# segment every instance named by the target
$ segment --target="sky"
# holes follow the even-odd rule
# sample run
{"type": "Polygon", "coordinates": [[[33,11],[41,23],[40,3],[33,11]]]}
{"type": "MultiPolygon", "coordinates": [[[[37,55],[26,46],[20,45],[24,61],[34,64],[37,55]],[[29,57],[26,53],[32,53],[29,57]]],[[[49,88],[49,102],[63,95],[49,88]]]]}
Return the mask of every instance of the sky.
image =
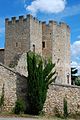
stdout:
{"type": "Polygon", "coordinates": [[[71,66],[79,68],[78,69],[78,73],[80,76],[80,0],[0,0],[0,48],[4,48],[5,46],[5,18],[10,18],[14,16],[18,17],[18,16],[22,15],[31,14],[39,19],[39,20],[48,22],[50,20],[55,20],[59,22],[61,22],[61,21],[66,23],[70,26],[71,34],[70,42],[71,44],[71,66]]]}

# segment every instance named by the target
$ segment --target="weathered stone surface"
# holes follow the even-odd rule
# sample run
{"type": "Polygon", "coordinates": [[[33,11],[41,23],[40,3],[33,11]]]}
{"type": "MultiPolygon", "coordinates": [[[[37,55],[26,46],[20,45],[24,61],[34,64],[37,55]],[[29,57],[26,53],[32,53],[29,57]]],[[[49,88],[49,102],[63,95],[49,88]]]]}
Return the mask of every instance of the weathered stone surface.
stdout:
{"type": "MultiPolygon", "coordinates": [[[[70,28],[64,23],[58,23],[54,21],[49,21],[49,22],[47,25],[46,22],[43,22],[43,23],[39,21],[31,15],[27,15],[27,16],[25,19],[24,16],[20,16],[18,20],[17,21],[15,17],[13,17],[11,21],[8,19],[6,19],[5,26],[6,26],[5,30],[6,38],[4,63],[8,66],[9,64],[13,66],[15,65],[13,64],[14,62],[17,66],[17,63],[19,56],[23,54],[24,52],[33,51],[41,55],[46,59],[51,59],[53,63],[56,63],[56,67],[57,75],[56,83],[65,84],[71,84],[71,76],[70,59],[70,28]]],[[[19,72],[19,69],[18,70],[19,72]]],[[[25,72],[25,69],[24,70],[25,72]]]]}
{"type": "Polygon", "coordinates": [[[27,53],[23,53],[20,58],[17,65],[14,69],[14,70],[22,75],[26,76],[27,77],[28,76],[27,65],[27,53]]]}
{"type": "MultiPolygon", "coordinates": [[[[51,59],[53,63],[56,63],[56,68],[57,76],[56,83],[63,84],[71,84],[71,77],[70,58],[70,28],[64,23],[62,23],[58,24],[57,22],[53,21],[49,21],[49,23],[48,24],[40,22],[35,18],[31,15],[27,15],[25,19],[24,16],[20,16],[18,20],[14,17],[13,17],[11,21],[8,19],[5,20],[5,27],[6,25],[5,32],[6,36],[5,34],[6,39],[5,44],[5,54],[2,50],[0,53],[3,56],[0,56],[0,61],[3,61],[3,57],[4,58],[4,62],[5,64],[6,65],[0,64],[0,96],[2,93],[2,89],[4,84],[4,99],[5,97],[4,106],[4,111],[11,111],[13,108],[17,99],[17,98],[21,98],[25,100],[27,96],[26,91],[27,93],[27,74],[28,76],[27,69],[26,52],[31,51],[33,51],[41,55],[46,59],[51,59]],[[13,69],[13,70],[5,66],[5,65],[15,67],[13,69]]],[[[80,111],[80,88],[78,87],[67,86],[61,85],[51,85],[49,90],[48,91],[47,98],[45,104],[44,109],[47,114],[54,114],[55,107],[56,107],[62,115],[63,112],[63,99],[66,98],[68,103],[68,112],[71,113],[75,113],[80,111]]]]}
{"type": "Polygon", "coordinates": [[[13,71],[9,68],[0,63],[0,98],[2,94],[3,84],[4,86],[4,106],[3,111],[6,111],[11,112],[13,108],[15,105],[16,100],[19,98],[23,99],[24,101],[26,99],[27,93],[26,95],[27,89],[27,78],[23,76],[22,76],[19,74],[13,71]]]}
{"type": "Polygon", "coordinates": [[[48,114],[55,115],[56,110],[56,108],[58,112],[63,115],[63,106],[64,102],[63,102],[65,97],[66,101],[67,99],[68,113],[70,114],[74,114],[79,113],[80,115],[80,87],[75,86],[63,85],[53,84],[52,86],[51,84],[47,94],[47,98],[44,106],[44,111],[48,114]]]}
{"type": "Polygon", "coordinates": [[[4,55],[5,49],[0,49],[0,62],[3,63],[4,63],[4,55]]]}
{"type": "MultiPolygon", "coordinates": [[[[54,115],[56,111],[56,109],[58,110],[59,114],[63,114],[63,103],[64,97],[67,101],[68,105],[68,112],[69,114],[73,114],[80,113],[80,87],[75,86],[63,85],[57,84],[54,84],[50,85],[47,95],[47,98],[45,103],[44,108],[45,113],[49,114],[54,115]]],[[[2,94],[3,84],[4,86],[4,104],[3,111],[6,111],[11,112],[15,105],[15,103],[18,98],[23,99],[27,104],[26,100],[27,102],[27,78],[21,75],[9,68],[0,63],[0,98],[2,94]]],[[[23,61],[23,59],[20,60],[23,61]]],[[[24,74],[24,72],[21,73],[24,74]]],[[[22,66],[17,66],[20,67],[22,66]]],[[[23,62],[22,63],[23,65],[23,62]]]]}

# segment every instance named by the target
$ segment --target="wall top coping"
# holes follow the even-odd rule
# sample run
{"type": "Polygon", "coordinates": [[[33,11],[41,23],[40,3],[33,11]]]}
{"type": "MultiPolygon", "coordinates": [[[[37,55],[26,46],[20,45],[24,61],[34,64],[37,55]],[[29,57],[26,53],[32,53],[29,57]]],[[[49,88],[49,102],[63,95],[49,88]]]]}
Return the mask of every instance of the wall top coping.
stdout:
{"type": "Polygon", "coordinates": [[[51,87],[52,85],[57,86],[69,88],[76,88],[80,89],[80,86],[73,85],[61,84],[57,84],[53,83],[52,82],[51,87]]]}
{"type": "Polygon", "coordinates": [[[22,77],[25,77],[26,79],[26,77],[17,72],[16,72],[5,65],[1,63],[0,62],[0,66],[4,67],[6,69],[11,72],[13,72],[13,73],[22,77]]]}

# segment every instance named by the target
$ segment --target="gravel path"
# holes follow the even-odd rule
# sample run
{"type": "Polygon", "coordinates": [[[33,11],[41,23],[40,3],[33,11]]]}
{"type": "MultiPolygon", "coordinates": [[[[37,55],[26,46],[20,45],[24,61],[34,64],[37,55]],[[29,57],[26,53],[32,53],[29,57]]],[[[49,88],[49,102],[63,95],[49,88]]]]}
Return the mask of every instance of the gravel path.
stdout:
{"type": "Polygon", "coordinates": [[[38,120],[34,118],[14,118],[16,117],[12,118],[6,118],[0,117],[0,120],[38,120]]]}
{"type": "MultiPolygon", "coordinates": [[[[19,118],[14,117],[10,118],[11,117],[3,118],[5,117],[0,117],[0,120],[62,120],[64,119],[53,118],[49,119],[43,118],[39,119],[35,118],[23,118],[17,117],[19,118]]],[[[80,119],[66,119],[69,120],[80,120],[80,119]]]]}

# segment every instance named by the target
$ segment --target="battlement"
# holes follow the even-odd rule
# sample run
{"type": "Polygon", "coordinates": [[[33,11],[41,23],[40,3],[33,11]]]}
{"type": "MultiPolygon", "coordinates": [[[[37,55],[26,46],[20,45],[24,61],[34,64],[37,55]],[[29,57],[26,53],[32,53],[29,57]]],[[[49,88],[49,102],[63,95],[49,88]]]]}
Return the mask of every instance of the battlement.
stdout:
{"type": "Polygon", "coordinates": [[[16,17],[12,17],[11,19],[7,18],[5,19],[5,23],[8,24],[13,24],[21,22],[24,22],[28,20],[28,19],[32,20],[37,23],[41,24],[43,23],[36,18],[29,14],[25,16],[19,16],[18,18],[16,17]]]}
{"type": "Polygon", "coordinates": [[[13,24],[14,22],[14,24],[18,22],[25,22],[23,21],[27,20],[28,17],[26,16],[27,17],[23,16],[19,16],[19,18],[15,17],[10,18],[12,19],[7,18],[5,19],[5,23],[8,24],[13,24]]]}
{"type": "Polygon", "coordinates": [[[55,25],[56,27],[60,27],[61,29],[65,29],[70,32],[70,28],[68,24],[67,26],[67,24],[63,22],[59,22],[59,23],[56,21],[50,20],[47,25],[46,21],[44,21],[43,20],[42,25],[46,27],[48,26],[52,27],[51,26],[55,25]]]}
{"type": "Polygon", "coordinates": [[[22,22],[23,23],[29,19],[39,24],[41,24],[45,26],[48,26],[57,25],[55,26],[60,27],[64,29],[66,28],[69,32],[70,30],[69,26],[65,23],[63,22],[58,23],[57,21],[51,20],[50,20],[47,25],[46,21],[44,21],[42,22],[37,19],[37,18],[32,16],[32,15],[29,14],[25,16],[19,16],[18,18],[14,17],[11,18],[11,20],[8,18],[5,19],[5,23],[8,24],[13,24],[22,22]]]}
{"type": "Polygon", "coordinates": [[[70,29],[69,25],[65,24],[67,23],[61,22],[59,24],[60,27],[69,29],[70,31],[70,29]]]}

